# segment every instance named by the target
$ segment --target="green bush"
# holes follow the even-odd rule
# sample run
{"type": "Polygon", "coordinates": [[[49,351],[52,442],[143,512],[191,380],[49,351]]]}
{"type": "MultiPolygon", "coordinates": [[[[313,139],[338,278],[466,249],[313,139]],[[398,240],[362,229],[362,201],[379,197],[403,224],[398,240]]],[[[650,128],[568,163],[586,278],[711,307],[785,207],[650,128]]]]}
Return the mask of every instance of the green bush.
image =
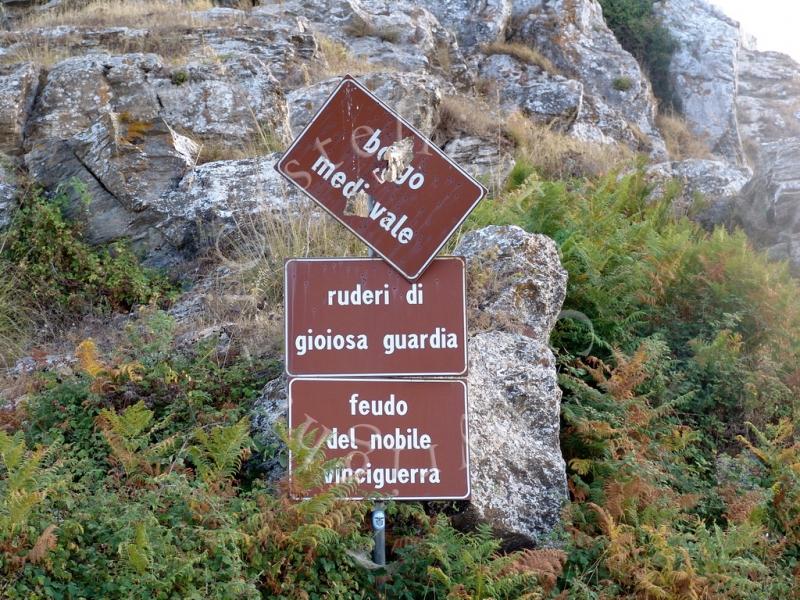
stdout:
{"type": "MultiPolygon", "coordinates": [[[[485,202],[471,216],[472,227],[492,223],[513,223],[554,238],[569,276],[565,310],[586,315],[587,320],[560,319],[550,341],[557,352],[562,390],[562,450],[568,462],[572,499],[567,522],[573,535],[559,588],[571,597],[660,598],[768,598],[795,585],[797,477],[791,474],[798,457],[784,426],[777,443],[746,429],[745,420],[768,428],[799,413],[800,307],[796,301],[800,290],[785,264],[769,262],[764,254],[754,251],[743,233],[718,229],[710,234],[686,219],[673,216],[670,193],[654,200],[642,171],[622,177],[615,174],[598,181],[546,182],[530,179],[500,200],[485,202]],[[725,481],[717,462],[722,451],[737,454],[743,440],[750,445],[772,472],[768,478],[746,466],[747,483],[725,481]],[[783,540],[779,550],[769,548],[766,539],[783,540]]],[[[746,454],[731,459],[737,464],[748,465],[746,454]]]]}
{"type": "Polygon", "coordinates": [[[14,274],[19,286],[25,290],[26,300],[39,311],[54,316],[73,315],[89,311],[128,310],[134,306],[170,294],[172,288],[165,278],[140,266],[137,259],[124,243],[118,242],[106,247],[91,247],[84,239],[79,225],[66,219],[62,213],[67,203],[69,186],[79,194],[84,194],[79,183],[60,188],[51,199],[35,190],[27,194],[22,200],[6,236],[5,243],[0,253],[0,259],[14,268],[14,274]]]}
{"type": "Polygon", "coordinates": [[[652,84],[654,92],[665,110],[681,110],[680,100],[675,93],[669,73],[669,67],[674,53],[677,48],[677,43],[655,14],[653,7],[653,0],[600,0],[606,22],[624,48],[636,58],[645,70],[652,84]]]}

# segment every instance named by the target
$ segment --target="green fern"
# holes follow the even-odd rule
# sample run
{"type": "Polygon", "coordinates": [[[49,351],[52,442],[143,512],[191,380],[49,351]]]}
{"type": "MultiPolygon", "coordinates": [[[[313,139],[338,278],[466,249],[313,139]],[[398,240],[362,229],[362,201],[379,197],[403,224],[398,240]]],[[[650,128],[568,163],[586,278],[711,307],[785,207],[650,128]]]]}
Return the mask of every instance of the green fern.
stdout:
{"type": "Polygon", "coordinates": [[[106,409],[101,410],[96,421],[112,452],[113,457],[121,464],[128,478],[136,479],[147,475],[152,476],[159,474],[166,459],[174,449],[177,439],[174,435],[155,443],[151,443],[152,436],[167,425],[167,419],[151,427],[154,413],[145,406],[143,400],[119,413],[106,409]]]}
{"type": "Polygon", "coordinates": [[[216,486],[232,479],[241,466],[242,461],[246,454],[251,441],[249,434],[250,425],[248,418],[243,418],[233,425],[216,427],[209,434],[202,430],[197,430],[194,435],[197,444],[189,448],[188,454],[195,466],[200,477],[207,485],[216,486]]]}
{"type": "Polygon", "coordinates": [[[43,463],[52,453],[55,448],[41,448],[29,453],[21,431],[12,436],[0,429],[0,457],[4,469],[0,473],[0,536],[7,537],[13,536],[25,526],[29,516],[35,507],[44,500],[50,486],[49,474],[43,467],[43,463]]]}

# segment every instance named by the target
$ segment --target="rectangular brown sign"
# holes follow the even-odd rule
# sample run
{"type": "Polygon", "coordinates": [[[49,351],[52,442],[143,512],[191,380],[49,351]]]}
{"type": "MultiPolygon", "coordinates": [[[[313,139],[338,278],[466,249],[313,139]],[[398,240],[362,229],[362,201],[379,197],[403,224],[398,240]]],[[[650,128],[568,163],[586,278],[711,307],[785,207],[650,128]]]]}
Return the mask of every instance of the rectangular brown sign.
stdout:
{"type": "MultiPolygon", "coordinates": [[[[293,379],[289,384],[289,425],[291,430],[316,431],[315,442],[322,445],[327,459],[342,459],[339,465],[325,472],[325,485],[356,481],[359,485],[353,499],[373,495],[401,499],[466,499],[470,495],[466,383],[460,380],[293,379]]],[[[290,473],[295,469],[290,456],[290,473]]]]}
{"type": "Polygon", "coordinates": [[[418,278],[445,243],[485,194],[485,189],[403,119],[387,107],[358,82],[349,76],[344,78],[316,115],[287,151],[277,165],[278,171],[354,233],[408,279],[418,278]]]}
{"type": "Polygon", "coordinates": [[[379,259],[292,259],[285,263],[285,325],[286,371],[291,376],[348,376],[371,375],[383,376],[464,375],[467,369],[465,291],[465,263],[459,256],[435,259],[425,274],[415,282],[409,282],[379,259]]]}

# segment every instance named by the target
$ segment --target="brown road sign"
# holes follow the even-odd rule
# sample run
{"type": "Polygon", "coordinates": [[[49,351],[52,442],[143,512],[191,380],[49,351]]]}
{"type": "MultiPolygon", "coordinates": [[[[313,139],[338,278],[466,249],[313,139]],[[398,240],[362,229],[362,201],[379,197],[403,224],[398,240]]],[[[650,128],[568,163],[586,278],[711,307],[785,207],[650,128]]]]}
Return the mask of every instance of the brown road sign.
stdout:
{"type": "Polygon", "coordinates": [[[413,280],[419,277],[434,257],[484,195],[485,189],[403,119],[391,110],[354,79],[346,76],[278,163],[277,170],[318,203],[407,278],[413,280]]]}
{"type": "MultiPolygon", "coordinates": [[[[354,481],[359,484],[352,498],[362,498],[373,494],[400,499],[465,499],[470,495],[466,383],[459,380],[295,379],[289,382],[289,425],[291,430],[316,431],[315,442],[322,445],[327,459],[342,459],[340,465],[325,472],[325,485],[354,481]]],[[[290,456],[290,473],[295,469],[290,456]]]]}
{"type": "Polygon", "coordinates": [[[465,287],[465,266],[462,257],[447,257],[434,260],[424,275],[415,282],[409,282],[379,259],[291,259],[285,264],[285,327],[286,371],[291,376],[385,376],[464,375],[467,369],[465,287]]]}

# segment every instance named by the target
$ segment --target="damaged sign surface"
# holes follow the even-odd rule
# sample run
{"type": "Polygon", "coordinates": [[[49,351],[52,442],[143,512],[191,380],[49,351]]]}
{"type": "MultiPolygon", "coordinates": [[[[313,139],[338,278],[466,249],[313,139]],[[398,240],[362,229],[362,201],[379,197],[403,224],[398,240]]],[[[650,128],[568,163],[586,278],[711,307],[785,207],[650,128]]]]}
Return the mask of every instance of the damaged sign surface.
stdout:
{"type": "Polygon", "coordinates": [[[278,171],[336,218],[409,280],[416,280],[449,238],[486,193],[485,189],[414,128],[375,97],[352,77],[346,76],[277,164],[278,171]]]}

